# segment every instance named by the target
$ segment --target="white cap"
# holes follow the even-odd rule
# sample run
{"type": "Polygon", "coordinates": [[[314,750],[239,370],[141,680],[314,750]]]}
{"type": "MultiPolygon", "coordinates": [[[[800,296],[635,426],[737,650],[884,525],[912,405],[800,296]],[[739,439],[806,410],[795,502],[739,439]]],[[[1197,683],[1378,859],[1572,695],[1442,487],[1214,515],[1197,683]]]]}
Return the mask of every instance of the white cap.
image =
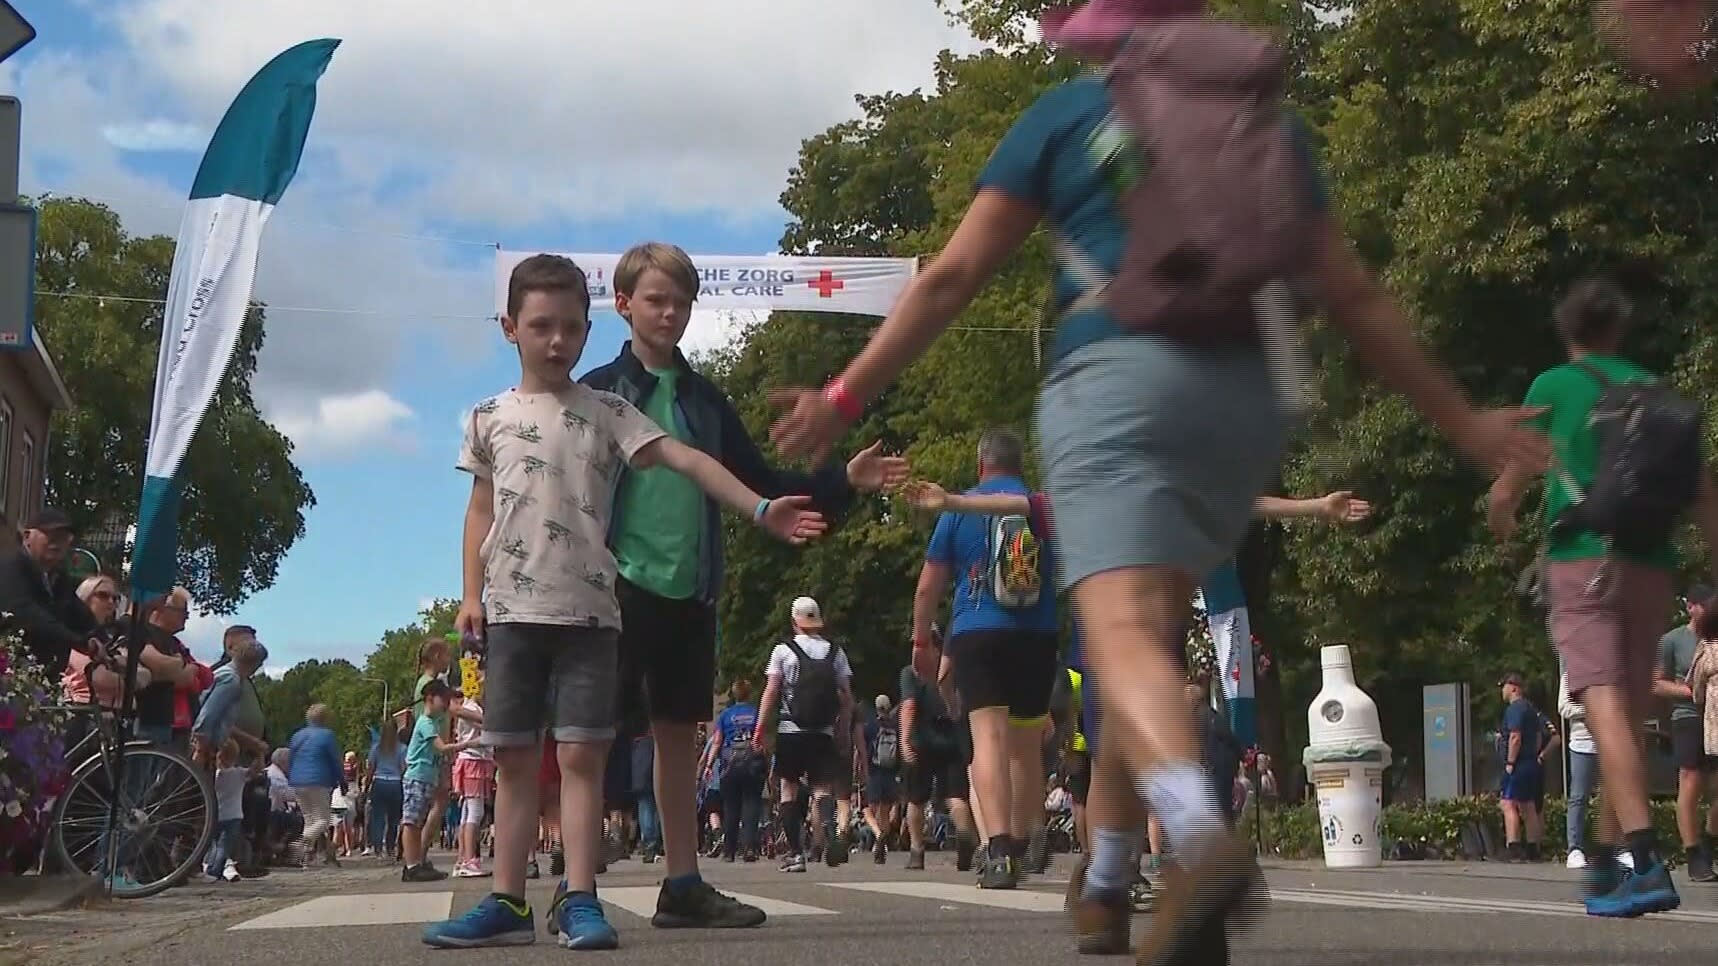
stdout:
{"type": "Polygon", "coordinates": [[[806,596],[801,596],[794,601],[791,608],[792,619],[799,625],[811,629],[822,628],[824,623],[819,604],[813,598],[806,596]]]}

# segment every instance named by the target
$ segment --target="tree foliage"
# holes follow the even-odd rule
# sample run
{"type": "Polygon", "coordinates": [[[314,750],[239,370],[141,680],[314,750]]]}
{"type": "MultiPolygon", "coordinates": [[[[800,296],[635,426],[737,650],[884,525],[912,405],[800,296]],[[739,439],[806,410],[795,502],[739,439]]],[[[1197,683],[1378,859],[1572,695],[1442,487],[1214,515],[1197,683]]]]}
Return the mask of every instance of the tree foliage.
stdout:
{"type": "MultiPolygon", "coordinates": [[[[48,198],[40,201],[36,321],[74,398],[73,410],[55,415],[46,470],[46,495],[88,536],[134,519],[141,489],[165,298],[174,252],[172,238],[128,236],[114,211],[87,200],[48,198]]],[[[229,369],[179,471],[184,488],[180,529],[179,578],[206,612],[229,613],[246,597],[273,584],[282,557],[304,532],[304,514],[316,498],[291,458],[292,444],[261,416],[250,389],[264,335],[267,310],[258,302],[247,316],[229,369]]],[[[117,566],[122,547],[112,547],[107,564],[117,566]]]]}

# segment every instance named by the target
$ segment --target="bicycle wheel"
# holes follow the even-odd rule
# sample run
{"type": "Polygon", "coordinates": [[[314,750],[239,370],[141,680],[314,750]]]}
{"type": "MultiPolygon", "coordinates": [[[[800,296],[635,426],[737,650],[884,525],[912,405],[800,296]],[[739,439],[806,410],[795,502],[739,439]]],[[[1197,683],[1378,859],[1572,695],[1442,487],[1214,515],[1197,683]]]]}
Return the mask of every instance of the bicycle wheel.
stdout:
{"type": "MultiPolygon", "coordinates": [[[[142,741],[125,745],[116,833],[118,860],[111,891],[116,898],[143,898],[160,892],[185,879],[204,857],[213,837],[217,815],[214,786],[205,772],[180,755],[142,741]]],[[[108,843],[110,805],[116,795],[109,755],[97,754],[75,768],[66,791],[55,807],[52,846],[64,868],[99,876],[108,843]]]]}

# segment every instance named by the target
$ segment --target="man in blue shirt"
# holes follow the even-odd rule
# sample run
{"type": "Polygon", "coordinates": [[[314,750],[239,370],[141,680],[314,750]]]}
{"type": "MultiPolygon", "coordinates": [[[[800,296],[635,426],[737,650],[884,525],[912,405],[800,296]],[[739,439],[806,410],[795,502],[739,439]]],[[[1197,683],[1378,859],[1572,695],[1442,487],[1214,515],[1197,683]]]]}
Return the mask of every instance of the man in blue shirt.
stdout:
{"type": "MultiPolygon", "coordinates": [[[[969,717],[973,738],[973,794],[991,825],[988,858],[979,878],[982,888],[1008,889],[1016,886],[1032,822],[1042,817],[1042,789],[1037,781],[1011,782],[1011,774],[1034,778],[1041,772],[1041,736],[1058,667],[1058,622],[1050,554],[1040,551],[1024,517],[982,517],[944,513],[937,522],[919,579],[914,606],[915,640],[928,635],[945,593],[954,584],[951,631],[947,647],[960,711],[969,717]]],[[[1022,477],[1024,448],[1017,433],[995,428],[982,434],[978,447],[979,483],[969,494],[1030,494],[1022,477]]]]}
{"type": "Polygon", "coordinates": [[[1501,785],[1500,803],[1505,825],[1506,848],[1511,861],[1536,858],[1543,832],[1543,825],[1538,806],[1543,782],[1541,751],[1542,726],[1539,712],[1525,696],[1523,676],[1512,672],[1500,681],[1500,691],[1506,704],[1500,736],[1504,754],[1504,773],[1501,785]]]}

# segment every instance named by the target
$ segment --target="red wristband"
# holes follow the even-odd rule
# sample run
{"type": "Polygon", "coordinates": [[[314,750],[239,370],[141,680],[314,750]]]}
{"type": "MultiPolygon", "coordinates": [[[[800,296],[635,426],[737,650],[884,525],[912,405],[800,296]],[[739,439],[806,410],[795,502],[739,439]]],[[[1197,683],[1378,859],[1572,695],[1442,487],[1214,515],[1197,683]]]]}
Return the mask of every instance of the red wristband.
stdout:
{"type": "Polygon", "coordinates": [[[849,423],[857,423],[863,414],[863,403],[852,394],[841,377],[836,377],[827,384],[824,390],[824,397],[838,414],[849,423]]]}

